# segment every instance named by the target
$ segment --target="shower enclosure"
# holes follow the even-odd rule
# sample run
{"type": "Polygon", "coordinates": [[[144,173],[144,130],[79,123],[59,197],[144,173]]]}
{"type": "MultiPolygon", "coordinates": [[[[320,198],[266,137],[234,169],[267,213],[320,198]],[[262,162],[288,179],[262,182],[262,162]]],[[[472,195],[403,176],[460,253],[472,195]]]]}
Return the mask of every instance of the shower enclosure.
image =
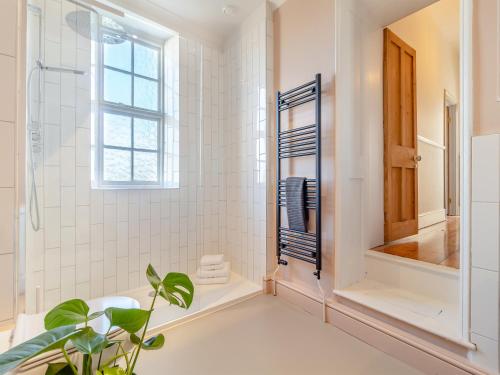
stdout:
{"type": "MultiPolygon", "coordinates": [[[[145,18],[121,9],[113,13],[74,0],[39,0],[31,2],[27,11],[27,80],[26,195],[25,256],[21,257],[21,289],[27,314],[43,312],[64,300],[72,298],[93,299],[105,296],[122,295],[132,296],[142,302],[149,297],[141,291],[146,284],[145,269],[150,262],[163,274],[173,270],[195,275],[200,256],[205,254],[224,253],[233,271],[231,282],[223,287],[209,303],[241,296],[234,291],[241,288],[243,294],[261,290],[263,277],[266,273],[266,219],[268,167],[266,158],[268,140],[268,110],[273,94],[266,88],[272,77],[267,51],[271,35],[268,4],[261,5],[219,49],[197,39],[149,22],[145,18]],[[125,174],[122,159],[111,160],[109,172],[102,171],[107,147],[132,154],[132,174],[150,162],[139,158],[142,151],[132,146],[103,146],[102,141],[106,131],[106,113],[123,109],[123,100],[110,104],[107,95],[131,95],[136,103],[148,102],[150,93],[140,85],[140,75],[117,65],[123,61],[124,47],[138,45],[144,36],[155,42],[161,55],[157,67],[162,79],[156,78],[161,116],[157,121],[157,160],[159,185],[149,186],[108,186],[102,183],[104,173],[125,174]],[[112,82],[106,76],[112,73],[116,75],[112,82]],[[113,58],[103,62],[107,52],[113,58]]],[[[118,124],[110,134],[118,142],[124,134],[118,124]]],[[[131,53],[127,58],[138,59],[137,48],[131,53]]],[[[137,121],[138,114],[130,114],[131,121],[137,121]]]]}
{"type": "Polygon", "coordinates": [[[97,14],[90,9],[65,0],[60,2],[48,0],[29,4],[27,12],[27,111],[26,146],[27,156],[26,196],[25,287],[25,310],[30,313],[45,310],[48,305],[53,305],[74,293],[62,290],[66,287],[76,286],[68,276],[68,265],[76,266],[75,231],[68,228],[75,228],[76,214],[76,173],[80,166],[88,165],[83,157],[76,163],[76,150],[85,148],[84,140],[90,143],[91,83],[92,41],[89,31],[97,22],[97,14]],[[78,133],[88,133],[88,137],[82,136],[78,147],[76,141],[78,133]],[[75,17],[81,11],[87,19],[75,17]]]}

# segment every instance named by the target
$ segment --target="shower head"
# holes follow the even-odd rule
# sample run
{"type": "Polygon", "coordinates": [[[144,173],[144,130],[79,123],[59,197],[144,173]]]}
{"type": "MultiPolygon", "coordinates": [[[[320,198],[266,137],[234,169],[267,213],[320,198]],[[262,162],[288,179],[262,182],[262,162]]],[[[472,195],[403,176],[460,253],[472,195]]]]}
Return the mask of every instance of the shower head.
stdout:
{"type": "Polygon", "coordinates": [[[86,10],[78,10],[70,12],[66,16],[66,22],[71,29],[86,39],[93,40],[107,44],[119,44],[124,42],[124,37],[125,31],[123,27],[115,21],[106,16],[102,16],[102,25],[107,29],[106,33],[99,33],[97,25],[99,21],[99,14],[86,10]]]}
{"type": "Polygon", "coordinates": [[[43,64],[40,60],[37,60],[36,63],[40,70],[54,72],[64,73],[68,73],[78,75],[85,75],[86,73],[85,71],[81,70],[72,69],[68,68],[58,67],[47,66],[43,64]]]}

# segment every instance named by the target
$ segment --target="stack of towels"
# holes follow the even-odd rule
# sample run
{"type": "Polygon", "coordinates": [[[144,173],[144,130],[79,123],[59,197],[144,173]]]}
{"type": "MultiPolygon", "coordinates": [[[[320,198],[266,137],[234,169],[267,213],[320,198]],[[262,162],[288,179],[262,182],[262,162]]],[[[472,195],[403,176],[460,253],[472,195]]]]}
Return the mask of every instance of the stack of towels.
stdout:
{"type": "Polygon", "coordinates": [[[223,284],[229,282],[230,272],[230,266],[229,262],[224,262],[224,254],[217,254],[215,255],[205,255],[201,258],[200,262],[200,266],[197,271],[197,284],[223,284]]]}

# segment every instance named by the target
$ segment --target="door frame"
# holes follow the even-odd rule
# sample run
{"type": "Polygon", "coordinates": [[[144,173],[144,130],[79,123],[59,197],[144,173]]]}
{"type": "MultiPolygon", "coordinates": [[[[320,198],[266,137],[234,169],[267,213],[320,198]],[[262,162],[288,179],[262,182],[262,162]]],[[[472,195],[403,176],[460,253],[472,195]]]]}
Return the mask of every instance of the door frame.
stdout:
{"type": "Polygon", "coordinates": [[[471,337],[470,326],[470,294],[471,248],[470,244],[471,218],[471,166],[472,152],[471,148],[473,129],[473,0],[460,0],[460,76],[459,115],[458,119],[460,132],[460,212],[460,286],[461,290],[460,297],[461,308],[460,313],[460,318],[462,325],[462,337],[470,341],[471,337]]]}
{"type": "MultiPolygon", "coordinates": [[[[350,98],[344,98],[342,94],[353,87],[348,81],[352,68],[346,64],[342,56],[353,52],[348,50],[351,30],[344,28],[342,15],[350,5],[343,0],[335,0],[335,25],[333,30],[335,41],[335,124],[335,133],[334,142],[335,158],[334,171],[336,184],[334,189],[335,193],[334,222],[334,255],[332,260],[334,272],[333,291],[344,288],[348,284],[363,278],[365,272],[364,253],[360,253],[360,243],[366,244],[366,230],[365,226],[366,210],[361,205],[366,203],[364,195],[361,203],[355,200],[351,187],[358,189],[366,177],[360,164],[366,161],[366,156],[362,155],[356,160],[351,162],[353,154],[347,145],[352,144],[352,136],[346,128],[345,123],[349,118],[349,107],[346,102],[350,98]],[[360,240],[351,238],[345,233],[353,230],[353,223],[359,231],[360,240]]],[[[462,340],[470,342],[470,284],[471,264],[470,241],[471,213],[471,147],[473,128],[473,58],[473,0],[460,0],[460,54],[459,58],[460,68],[460,78],[458,122],[461,135],[460,142],[460,259],[459,281],[460,295],[459,316],[462,340]]]]}
{"type": "MultiPolygon", "coordinates": [[[[458,111],[459,107],[457,99],[446,89],[444,90],[443,105],[443,112],[444,146],[444,194],[444,207],[446,211],[446,216],[449,216],[450,196],[450,133],[450,126],[448,108],[454,106],[456,110],[455,124],[453,125],[456,127],[455,131],[459,130],[458,115],[458,111]]],[[[456,143],[456,136],[455,138],[455,148],[461,144],[456,143]]],[[[454,188],[459,189],[459,185],[454,188]]],[[[456,205],[459,209],[459,204],[456,205]]]]}

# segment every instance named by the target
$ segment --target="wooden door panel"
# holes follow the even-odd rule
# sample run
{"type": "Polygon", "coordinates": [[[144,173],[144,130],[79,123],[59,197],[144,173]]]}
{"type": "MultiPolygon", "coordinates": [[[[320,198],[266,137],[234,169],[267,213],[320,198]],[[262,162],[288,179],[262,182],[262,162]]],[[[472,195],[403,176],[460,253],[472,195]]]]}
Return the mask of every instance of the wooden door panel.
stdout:
{"type": "Polygon", "coordinates": [[[393,145],[392,148],[393,150],[392,155],[392,159],[391,161],[392,167],[409,168],[414,168],[415,166],[414,156],[416,152],[414,148],[399,146],[401,145],[393,145]]]}
{"type": "MultiPolygon", "coordinates": [[[[387,122],[388,132],[391,136],[387,140],[392,143],[390,144],[397,145],[401,143],[401,128],[399,125],[401,121],[401,107],[400,105],[401,89],[400,79],[401,75],[401,65],[398,63],[391,64],[391,69],[387,71],[387,77],[383,82],[387,84],[390,95],[385,96],[384,100],[388,100],[388,106],[390,109],[387,114],[389,118],[387,122]]],[[[388,46],[388,56],[386,60],[398,62],[401,56],[401,50],[399,46],[391,42],[388,46]]]]}
{"type": "Polygon", "coordinates": [[[416,125],[414,122],[415,118],[414,110],[413,106],[414,102],[414,92],[415,90],[413,78],[413,68],[414,56],[410,56],[407,51],[402,51],[401,71],[402,85],[402,116],[401,133],[402,133],[400,145],[407,147],[415,147],[415,141],[414,137],[416,125]]]}
{"type": "Polygon", "coordinates": [[[385,28],[384,33],[384,235],[386,243],[418,232],[418,201],[416,159],[417,152],[416,91],[416,51],[389,30],[385,28]]]}

